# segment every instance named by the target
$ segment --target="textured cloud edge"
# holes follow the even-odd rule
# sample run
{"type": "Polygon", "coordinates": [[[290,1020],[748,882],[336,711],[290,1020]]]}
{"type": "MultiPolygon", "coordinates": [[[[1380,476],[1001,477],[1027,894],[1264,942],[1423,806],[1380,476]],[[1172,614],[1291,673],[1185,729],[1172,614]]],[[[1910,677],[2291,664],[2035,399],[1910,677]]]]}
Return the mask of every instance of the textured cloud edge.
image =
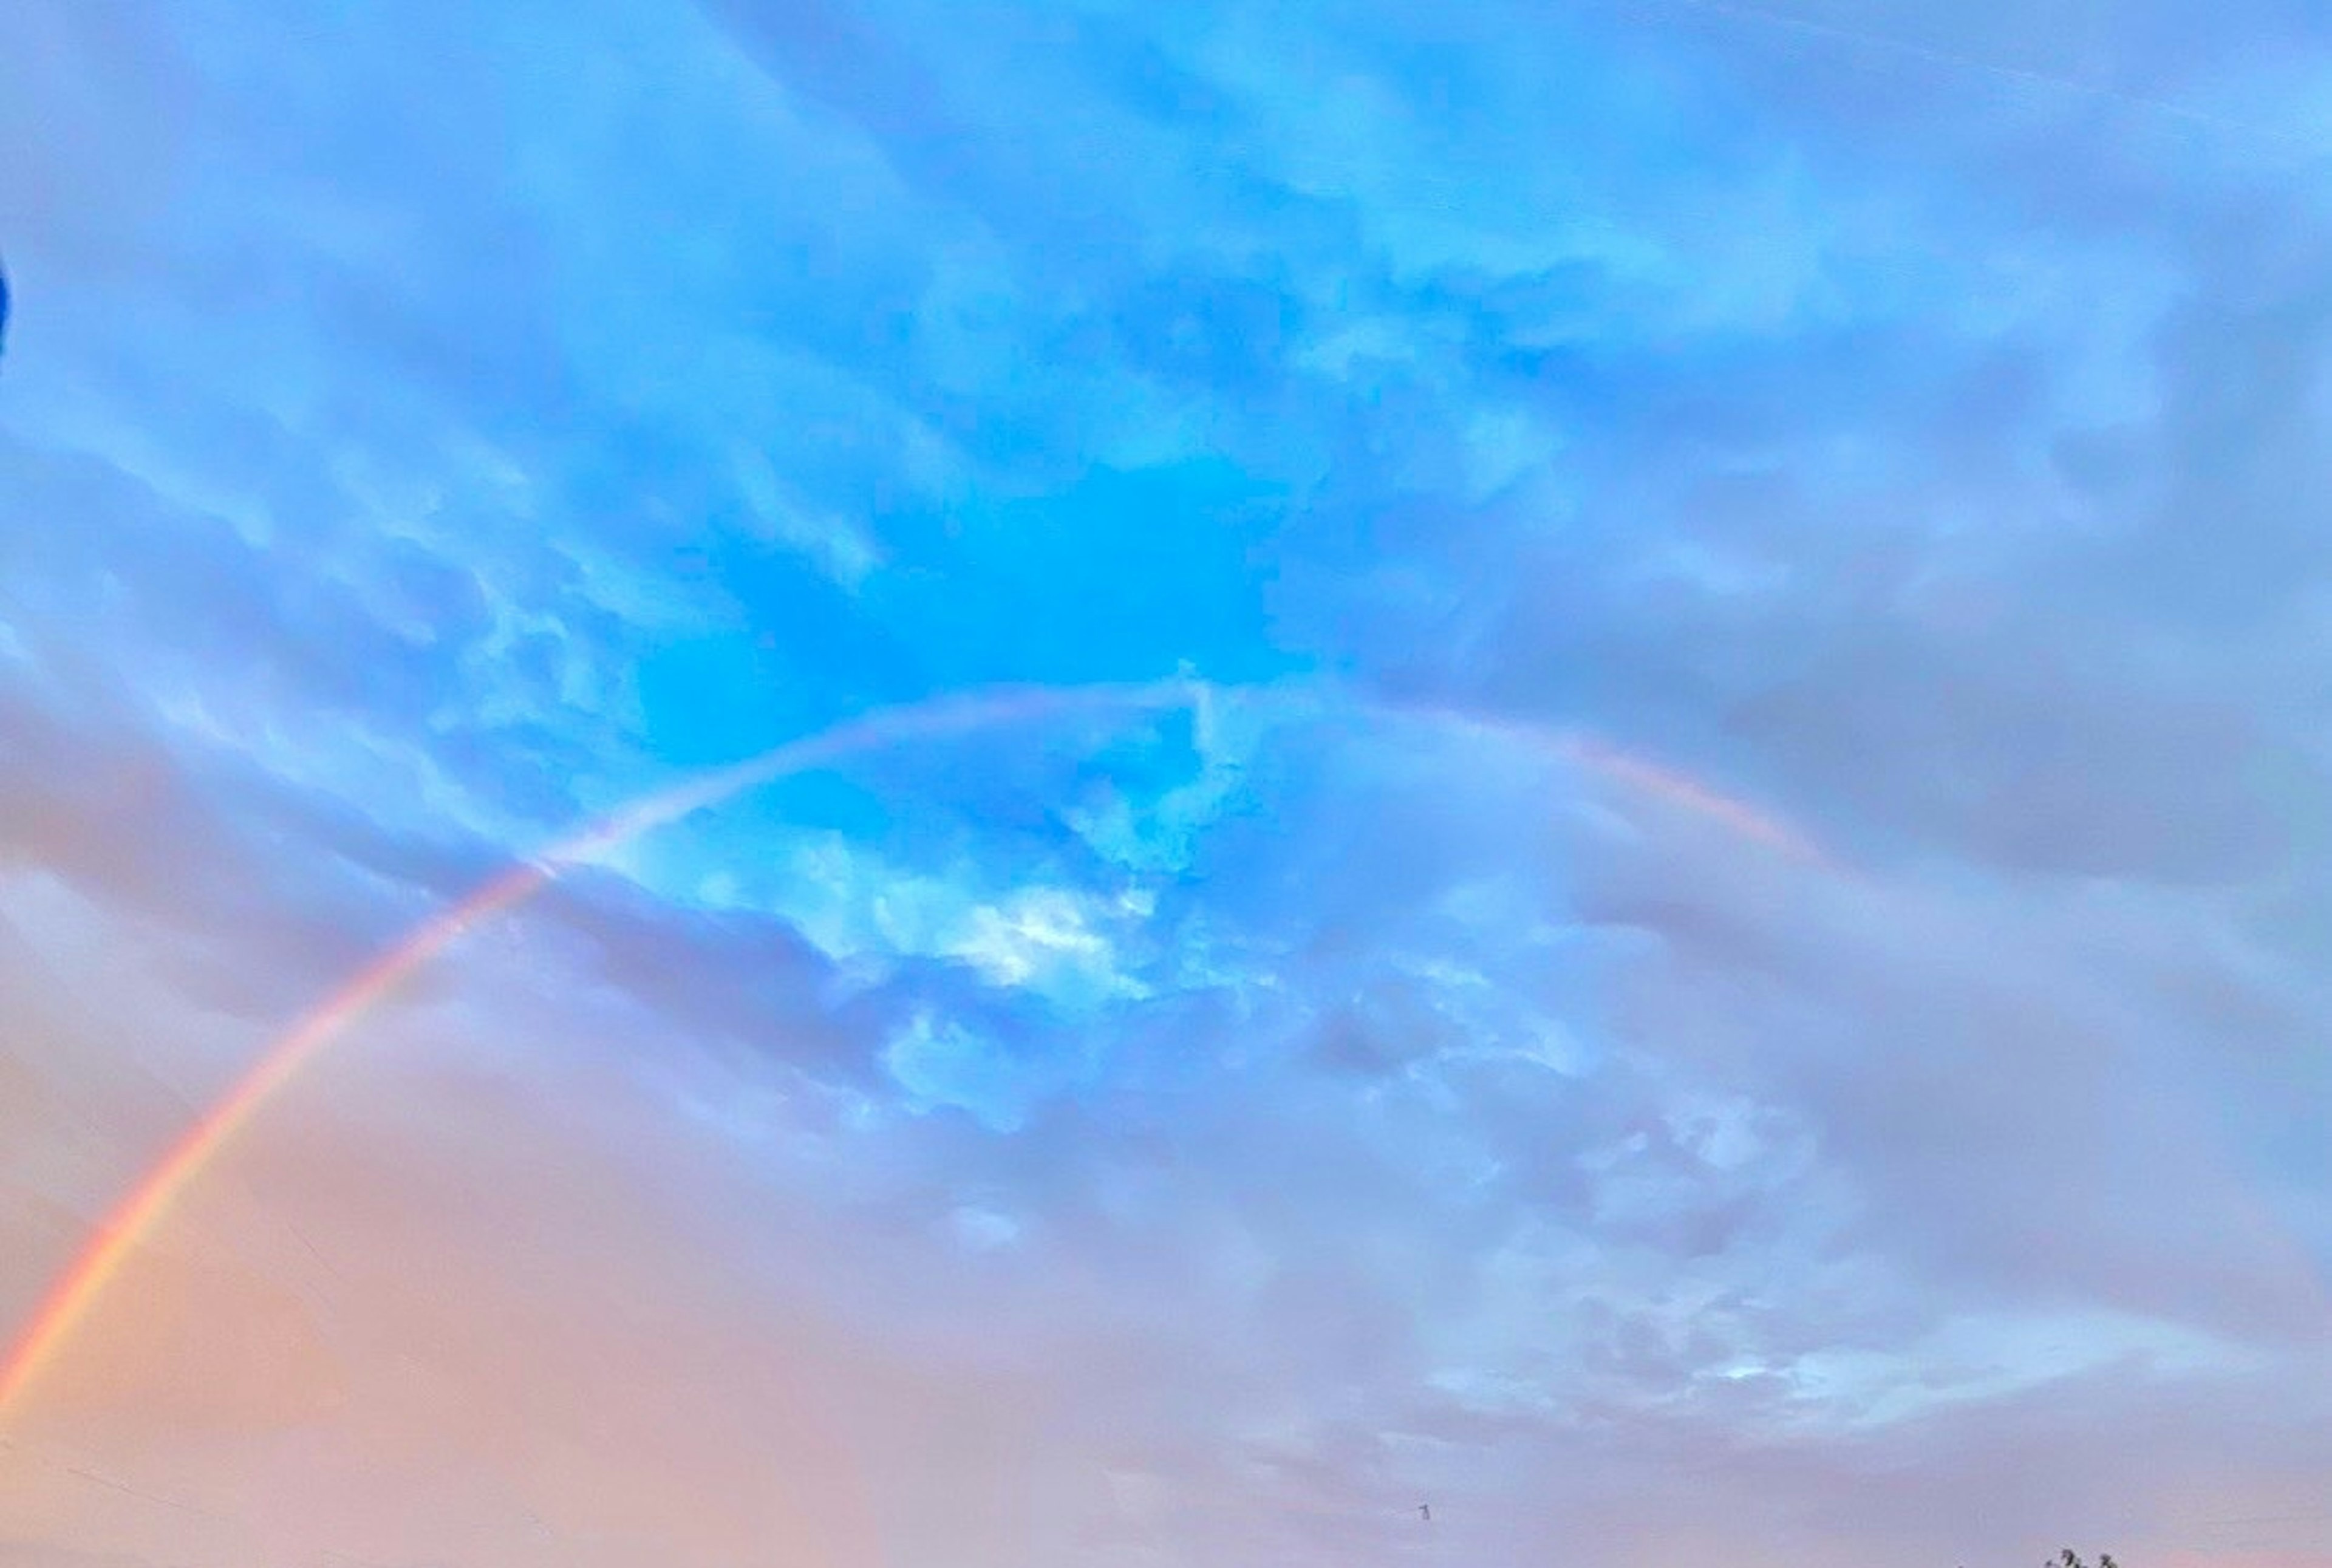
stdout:
{"type": "Polygon", "coordinates": [[[88,1222],[263,1042],[413,923],[582,819],[850,715],[955,692],[1199,675],[1228,689],[1331,684],[1374,710],[1228,700],[1178,715],[1057,717],[857,758],[644,838],[433,967],[206,1185],[0,1459],[0,1549],[39,1563],[203,1564],[332,1552],[386,1563],[835,1562],[1315,1563],[2011,1560],[2069,1536],[2139,1562],[2326,1562],[2327,1038],[2322,465],[2325,41],[2275,5],[2069,6],[2008,20],[1920,5],[1185,8],[783,5],[344,7],[291,43],[224,5],[148,12],[36,2],[0,76],[0,214],[15,294],[1,397],[0,883],[6,927],[3,1311],[33,1300],[88,1222]]]}

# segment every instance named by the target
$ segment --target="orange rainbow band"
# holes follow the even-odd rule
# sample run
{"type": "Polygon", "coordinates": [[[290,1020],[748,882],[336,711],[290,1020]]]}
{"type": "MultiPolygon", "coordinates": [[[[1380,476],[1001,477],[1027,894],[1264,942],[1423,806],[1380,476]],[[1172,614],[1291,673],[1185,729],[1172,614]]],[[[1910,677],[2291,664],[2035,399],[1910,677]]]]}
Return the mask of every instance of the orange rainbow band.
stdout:
{"type": "Polygon", "coordinates": [[[156,1230],[187,1188],[270,1101],[349,1027],[477,924],[524,904],[566,871],[653,830],[761,784],[890,745],[958,733],[1017,720],[1087,710],[1117,712],[1188,705],[1198,688],[1180,681],[1141,685],[994,690],[878,711],[626,806],[527,863],[500,875],[453,906],[433,916],[367,965],[264,1050],[255,1064],[161,1157],[101,1220],[16,1334],[0,1362],[0,1418],[7,1414],[73,1334],[145,1238],[156,1230]]]}
{"type": "Polygon", "coordinates": [[[1783,856],[1839,875],[1848,869],[1812,837],[1790,821],[1686,771],[1660,763],[1591,731],[1426,702],[1381,699],[1355,705],[1394,718],[1404,718],[1496,739],[1551,756],[1709,822],[1783,856]]]}
{"type": "MultiPolygon", "coordinates": [[[[996,689],[880,710],[626,806],[528,862],[495,876],[463,900],[430,918],[363,968],[272,1044],[217,1102],[163,1154],[101,1220],[19,1330],[0,1362],[0,1418],[5,1417],[72,1337],[143,1240],[157,1229],[196,1179],[305,1067],[397,987],[479,924],[526,903],[565,872],[654,830],[760,785],[903,742],[942,738],[1008,722],[1083,712],[1122,712],[1196,706],[1223,689],[1178,679],[1144,684],[996,689]]],[[[1762,845],[1820,860],[1819,851],[1796,829],[1690,778],[1601,742],[1509,721],[1484,721],[1455,711],[1378,704],[1372,706],[1532,742],[1703,815],[1762,845]]]]}
{"type": "Polygon", "coordinates": [[[390,951],[372,961],[269,1048],[214,1106],[180,1137],[100,1223],[70,1267],[56,1280],[0,1361],[0,1412],[6,1411],[95,1305],[143,1238],[157,1227],[186,1188],[274,1095],[349,1025],[474,924],[521,903],[547,883],[552,874],[545,865],[529,865],[503,874],[460,904],[437,914],[390,951]]]}
{"type": "Polygon", "coordinates": [[[1793,825],[1738,798],[1715,789],[1699,779],[1623,750],[1596,737],[1576,733],[1567,738],[1566,750],[1574,760],[1626,785],[1715,821],[1736,834],[1782,854],[1834,870],[1840,867],[1820,846],[1793,825]]]}

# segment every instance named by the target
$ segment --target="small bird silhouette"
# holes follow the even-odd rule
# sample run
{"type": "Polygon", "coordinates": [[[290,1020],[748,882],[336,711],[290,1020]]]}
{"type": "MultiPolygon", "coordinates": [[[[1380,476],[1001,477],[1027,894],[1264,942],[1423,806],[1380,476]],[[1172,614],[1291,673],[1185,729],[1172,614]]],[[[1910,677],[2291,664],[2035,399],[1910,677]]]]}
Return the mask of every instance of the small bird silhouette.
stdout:
{"type": "Polygon", "coordinates": [[[1419,1504],[1419,1511],[1423,1521],[1429,1523],[1431,1519],[1430,1504],[1419,1504]]]}

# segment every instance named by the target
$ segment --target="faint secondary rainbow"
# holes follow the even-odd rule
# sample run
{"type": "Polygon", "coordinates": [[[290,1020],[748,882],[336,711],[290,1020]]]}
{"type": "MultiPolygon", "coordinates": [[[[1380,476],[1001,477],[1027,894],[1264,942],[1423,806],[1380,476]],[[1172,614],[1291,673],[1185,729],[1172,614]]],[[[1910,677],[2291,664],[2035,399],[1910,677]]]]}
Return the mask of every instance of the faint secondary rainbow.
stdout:
{"type": "Polygon", "coordinates": [[[275,1039],[227,1092],[175,1142],[102,1219],[25,1321],[0,1361],[0,1419],[6,1416],[197,1177],[284,1087],[358,1019],[475,927],[525,903],[564,873],[652,831],[759,786],[884,749],[1021,722],[1075,714],[1196,709],[1220,696],[1297,697],[1297,705],[1356,708],[1468,729],[1532,744],[1697,814],[1770,849],[1828,865],[1812,841],[1785,822],[1688,776],[1582,734],[1437,708],[1302,694],[1302,689],[1216,687],[1190,678],[1139,684],[994,689],[876,711],[633,802],[497,876],[406,933],[275,1039]]]}

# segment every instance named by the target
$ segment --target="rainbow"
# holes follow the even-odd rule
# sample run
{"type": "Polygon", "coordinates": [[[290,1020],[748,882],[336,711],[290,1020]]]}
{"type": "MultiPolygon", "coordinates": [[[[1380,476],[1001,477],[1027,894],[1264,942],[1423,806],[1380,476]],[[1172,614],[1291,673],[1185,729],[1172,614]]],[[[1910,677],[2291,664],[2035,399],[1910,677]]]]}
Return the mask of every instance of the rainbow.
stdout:
{"type": "Polygon", "coordinates": [[[0,1366],[0,1413],[6,1412],[83,1319],[145,1238],[163,1221],[179,1195],[280,1090],[349,1025],[475,924],[521,903],[552,878],[550,867],[530,863],[504,874],[433,918],[362,970],[265,1050],[256,1064],[172,1146],[100,1222],[72,1265],[55,1281],[14,1339],[0,1366]]]}
{"type": "MultiPolygon", "coordinates": [[[[304,1068],[399,986],[479,925],[521,905],[561,875],[652,831],[762,785],[877,751],[1010,723],[1073,715],[1199,709],[1220,694],[1257,693],[1285,699],[1287,690],[1213,687],[1190,678],[1137,684],[990,689],[873,712],[634,802],[502,874],[409,932],[266,1047],[253,1065],[158,1159],[98,1224],[9,1343],[0,1362],[0,1419],[5,1419],[64,1347],[122,1269],[204,1171],[304,1068]]],[[[1343,706],[1466,728],[1528,742],[1704,817],[1768,847],[1827,865],[1812,842],[1787,824],[1687,776],[1582,734],[1425,706],[1350,701],[1343,706]]]]}
{"type": "Polygon", "coordinates": [[[1370,711],[1486,736],[1538,751],[1708,822],[1780,856],[1837,875],[1847,868],[1811,836],[1789,821],[1677,769],[1664,765],[1582,729],[1549,727],[1528,720],[1492,715],[1447,705],[1379,700],[1352,704],[1370,711]]]}

